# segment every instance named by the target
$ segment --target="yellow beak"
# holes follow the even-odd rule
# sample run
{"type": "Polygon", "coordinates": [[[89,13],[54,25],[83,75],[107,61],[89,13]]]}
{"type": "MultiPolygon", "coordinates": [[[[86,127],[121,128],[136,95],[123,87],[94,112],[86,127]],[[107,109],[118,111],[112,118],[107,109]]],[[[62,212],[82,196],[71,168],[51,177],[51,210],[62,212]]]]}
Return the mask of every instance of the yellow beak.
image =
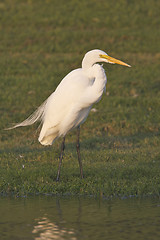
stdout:
{"type": "Polygon", "coordinates": [[[125,65],[123,66],[132,67],[126,63],[125,63],[122,61],[116,59],[107,55],[102,55],[101,53],[100,57],[107,60],[109,63],[116,64],[125,65]]]}

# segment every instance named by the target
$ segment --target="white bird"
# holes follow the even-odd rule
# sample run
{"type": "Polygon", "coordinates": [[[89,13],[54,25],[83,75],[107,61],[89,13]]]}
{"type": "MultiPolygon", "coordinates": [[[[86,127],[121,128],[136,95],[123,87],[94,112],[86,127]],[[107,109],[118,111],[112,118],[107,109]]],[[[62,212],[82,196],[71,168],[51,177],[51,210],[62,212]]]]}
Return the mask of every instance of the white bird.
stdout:
{"type": "Polygon", "coordinates": [[[101,99],[102,95],[106,88],[107,79],[105,71],[101,65],[97,64],[99,62],[103,62],[115,64],[120,64],[125,66],[130,67],[130,65],[109,56],[103,51],[96,49],[90,51],[86,53],[82,61],[82,67],[74,70],[64,77],[56,89],[38,109],[34,113],[21,123],[17,124],[9,129],[30,125],[34,123],[39,120],[42,124],[41,131],[38,140],[43,145],[52,145],[54,141],[58,138],[62,136],[63,138],[57,176],[57,181],[59,181],[60,175],[60,169],[62,162],[63,155],[65,146],[65,137],[68,132],[73,129],[77,127],[77,151],[81,178],[83,178],[83,173],[82,164],[80,156],[80,146],[79,142],[80,126],[86,119],[91,109],[93,104],[97,102],[101,99]]]}

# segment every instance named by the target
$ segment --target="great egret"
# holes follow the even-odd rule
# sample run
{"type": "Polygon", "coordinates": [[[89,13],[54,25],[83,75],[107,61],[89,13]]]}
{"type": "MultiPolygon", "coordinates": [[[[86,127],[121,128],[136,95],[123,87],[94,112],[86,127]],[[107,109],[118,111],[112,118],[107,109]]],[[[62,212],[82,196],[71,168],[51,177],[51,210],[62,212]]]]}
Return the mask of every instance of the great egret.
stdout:
{"type": "Polygon", "coordinates": [[[104,91],[106,87],[107,79],[105,71],[101,65],[97,64],[97,62],[103,62],[115,64],[120,64],[125,66],[130,67],[130,65],[109,56],[105,52],[101,50],[96,49],[90,51],[86,53],[82,61],[82,68],[77,69],[72,71],[66,76],[65,76],[56,89],[38,109],[30,116],[25,120],[23,122],[19,123],[12,127],[13,128],[30,125],[34,123],[39,120],[42,124],[41,131],[38,140],[43,145],[52,145],[54,141],[62,135],[63,139],[61,147],[61,152],[59,160],[59,164],[57,176],[57,181],[59,181],[60,175],[60,171],[65,145],[65,137],[68,132],[72,129],[77,128],[77,145],[76,145],[78,157],[81,178],[83,178],[83,172],[81,159],[80,154],[80,146],[79,142],[80,126],[86,119],[92,107],[92,105],[100,100],[104,91]]]}

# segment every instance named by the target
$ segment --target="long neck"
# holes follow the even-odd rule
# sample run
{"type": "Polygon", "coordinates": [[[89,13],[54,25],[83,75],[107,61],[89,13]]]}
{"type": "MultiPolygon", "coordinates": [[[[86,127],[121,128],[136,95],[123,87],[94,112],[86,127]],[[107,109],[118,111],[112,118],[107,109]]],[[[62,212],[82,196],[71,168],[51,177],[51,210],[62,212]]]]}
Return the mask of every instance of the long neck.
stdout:
{"type": "Polygon", "coordinates": [[[82,61],[82,69],[85,70],[89,69],[90,68],[95,64],[95,60],[91,59],[93,58],[87,58],[89,57],[85,56],[82,61]]]}
{"type": "Polygon", "coordinates": [[[96,64],[91,68],[94,68],[95,77],[95,81],[94,82],[93,87],[97,92],[98,93],[99,91],[99,94],[102,94],[105,88],[107,82],[107,78],[105,72],[105,71],[101,65],[97,64],[96,64]]]}
{"type": "Polygon", "coordinates": [[[92,104],[100,100],[104,91],[105,91],[107,80],[107,78],[104,70],[103,67],[98,64],[95,64],[87,70],[86,71],[87,76],[88,76],[92,84],[91,85],[89,89],[88,88],[88,93],[90,101],[92,104]]]}

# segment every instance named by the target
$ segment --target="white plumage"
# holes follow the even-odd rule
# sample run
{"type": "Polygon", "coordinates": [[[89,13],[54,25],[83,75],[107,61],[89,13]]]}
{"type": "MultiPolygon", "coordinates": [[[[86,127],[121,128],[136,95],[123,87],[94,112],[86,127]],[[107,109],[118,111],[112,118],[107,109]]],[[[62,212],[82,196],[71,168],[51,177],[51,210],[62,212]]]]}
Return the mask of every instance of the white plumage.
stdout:
{"type": "Polygon", "coordinates": [[[81,125],[86,119],[92,107],[92,105],[100,100],[104,91],[106,87],[107,79],[105,72],[102,66],[96,63],[100,62],[115,63],[130,67],[131,66],[121,61],[114,58],[110,57],[104,52],[96,49],[88,52],[84,57],[82,63],[82,68],[77,69],[72,71],[66,76],[65,76],[56,89],[48,98],[34,113],[21,123],[15,125],[13,128],[30,125],[34,123],[38,120],[42,122],[42,126],[38,141],[43,145],[51,145],[58,137],[66,135],[68,131],[81,125]]]}
{"type": "Polygon", "coordinates": [[[103,93],[107,81],[105,73],[103,69],[100,65],[94,65],[91,72],[90,69],[85,70],[81,69],[75,70],[68,74],[61,82],[55,91],[48,99],[44,108],[43,124],[39,139],[40,143],[46,145],[51,144],[56,138],[61,136],[65,136],[67,132],[84,122],[88,115],[93,103],[97,102],[101,97],[103,93]]]}

